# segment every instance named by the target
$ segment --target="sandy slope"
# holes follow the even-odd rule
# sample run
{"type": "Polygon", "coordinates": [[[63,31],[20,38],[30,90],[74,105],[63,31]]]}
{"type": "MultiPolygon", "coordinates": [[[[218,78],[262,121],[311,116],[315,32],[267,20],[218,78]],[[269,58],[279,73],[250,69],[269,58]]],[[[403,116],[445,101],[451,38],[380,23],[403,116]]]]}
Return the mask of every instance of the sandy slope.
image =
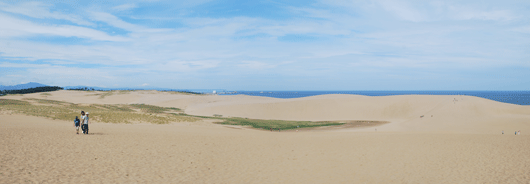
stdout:
{"type": "Polygon", "coordinates": [[[90,125],[91,135],[75,135],[71,122],[67,122],[17,115],[0,115],[0,183],[266,183],[530,183],[530,107],[502,103],[469,96],[424,96],[414,95],[402,96],[370,97],[354,95],[326,95],[293,99],[280,99],[245,96],[213,96],[179,95],[156,92],[134,92],[100,98],[92,93],[71,91],[58,91],[49,96],[37,94],[1,97],[14,99],[29,98],[38,98],[59,100],[77,103],[107,103],[111,104],[140,103],[182,108],[188,113],[199,115],[221,114],[227,116],[272,119],[301,120],[381,120],[393,122],[373,129],[345,129],[337,131],[297,132],[272,132],[229,128],[204,122],[163,125],[137,124],[133,125],[97,123],[90,125]],[[514,130],[521,130],[522,135],[513,135],[514,130]],[[505,135],[500,134],[501,130],[505,131],[505,135]]]}
{"type": "Polygon", "coordinates": [[[76,135],[70,122],[55,121],[41,118],[13,115],[0,115],[0,183],[219,183],[528,183],[530,179],[530,136],[526,135],[516,136],[512,135],[462,134],[389,133],[313,132],[284,133],[233,129],[218,126],[186,125],[187,124],[154,125],[91,124],[91,135],[76,135]]]}
{"type": "MultiPolygon", "coordinates": [[[[393,122],[379,127],[377,131],[402,132],[419,132],[474,133],[497,134],[503,130],[507,132],[518,130],[530,131],[530,106],[525,106],[503,103],[476,97],[468,96],[407,95],[374,97],[355,95],[324,95],[291,99],[282,99],[239,95],[235,96],[199,95],[183,95],[152,91],[139,91],[126,94],[116,94],[101,98],[93,95],[101,92],[57,91],[46,97],[39,94],[33,94],[21,96],[9,96],[4,98],[42,98],[80,103],[96,103],[119,104],[142,103],[168,107],[176,107],[184,109],[187,114],[211,116],[216,113],[226,116],[263,119],[298,120],[320,121],[327,120],[364,120],[387,121],[393,122]]],[[[342,130],[345,131],[375,131],[371,129],[342,130]]]]}

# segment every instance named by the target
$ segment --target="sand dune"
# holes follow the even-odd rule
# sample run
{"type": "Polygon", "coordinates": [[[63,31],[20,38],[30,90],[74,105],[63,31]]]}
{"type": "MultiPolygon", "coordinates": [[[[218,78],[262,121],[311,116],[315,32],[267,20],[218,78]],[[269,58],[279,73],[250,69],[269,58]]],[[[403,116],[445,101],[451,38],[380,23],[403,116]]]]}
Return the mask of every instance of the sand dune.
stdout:
{"type": "Polygon", "coordinates": [[[502,103],[470,96],[426,96],[418,95],[375,97],[352,95],[326,95],[292,99],[281,99],[246,96],[185,95],[148,91],[109,94],[102,98],[100,92],[58,91],[48,95],[36,94],[0,97],[16,99],[38,98],[90,104],[127,104],[138,103],[181,108],[190,114],[210,116],[214,114],[239,117],[292,120],[375,120],[392,122],[375,128],[303,132],[274,132],[232,128],[206,122],[176,123],[167,125],[94,123],[90,125],[91,135],[76,135],[71,122],[67,122],[20,115],[0,115],[0,183],[528,183],[530,179],[530,107],[502,103]],[[522,135],[513,135],[514,130],[521,130],[522,135]]]}
{"type": "Polygon", "coordinates": [[[293,99],[264,100],[254,103],[238,103],[225,104],[221,103],[199,104],[187,108],[186,112],[190,114],[204,115],[219,114],[230,116],[263,119],[304,120],[314,121],[335,120],[368,120],[391,121],[392,123],[377,128],[382,131],[426,131],[474,133],[497,133],[503,130],[530,129],[530,107],[503,103],[470,96],[446,96],[412,95],[375,97],[352,95],[322,95],[310,97],[293,99]]]}
{"type": "MultiPolygon", "coordinates": [[[[65,101],[76,103],[117,104],[142,103],[159,106],[183,108],[187,114],[209,116],[216,114],[232,117],[243,117],[260,119],[297,120],[318,121],[357,120],[390,121],[391,123],[378,127],[379,131],[399,132],[410,131],[477,133],[496,134],[503,130],[507,131],[524,129],[530,131],[530,106],[525,106],[503,103],[477,97],[452,95],[448,96],[436,95],[407,95],[374,97],[355,95],[324,95],[290,99],[282,99],[241,95],[231,96],[205,95],[187,95],[153,91],[135,91],[124,94],[116,93],[103,98],[94,94],[104,94],[105,92],[57,91],[48,96],[33,94],[21,96],[10,96],[6,98],[42,98],[65,101]]],[[[342,130],[343,131],[371,131],[375,129],[368,129],[342,130]]]]}

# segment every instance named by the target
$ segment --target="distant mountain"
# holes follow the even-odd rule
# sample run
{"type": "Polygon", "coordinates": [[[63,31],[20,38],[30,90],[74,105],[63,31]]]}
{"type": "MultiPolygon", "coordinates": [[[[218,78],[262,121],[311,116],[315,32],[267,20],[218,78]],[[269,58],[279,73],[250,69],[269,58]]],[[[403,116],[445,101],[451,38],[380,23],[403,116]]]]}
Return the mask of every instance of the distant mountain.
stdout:
{"type": "Polygon", "coordinates": [[[48,85],[41,84],[39,83],[31,82],[26,84],[22,84],[11,86],[4,86],[0,85],[0,90],[18,90],[32,88],[48,86],[48,85]]]}

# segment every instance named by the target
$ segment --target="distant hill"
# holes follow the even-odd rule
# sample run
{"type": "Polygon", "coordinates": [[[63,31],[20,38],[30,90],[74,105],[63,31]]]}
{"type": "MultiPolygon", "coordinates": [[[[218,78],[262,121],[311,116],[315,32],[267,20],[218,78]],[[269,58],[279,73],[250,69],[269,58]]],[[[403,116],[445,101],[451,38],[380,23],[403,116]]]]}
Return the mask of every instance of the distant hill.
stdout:
{"type": "Polygon", "coordinates": [[[48,86],[48,85],[41,84],[39,83],[31,82],[26,84],[22,84],[11,86],[6,86],[0,85],[0,90],[19,90],[32,88],[48,86]]]}

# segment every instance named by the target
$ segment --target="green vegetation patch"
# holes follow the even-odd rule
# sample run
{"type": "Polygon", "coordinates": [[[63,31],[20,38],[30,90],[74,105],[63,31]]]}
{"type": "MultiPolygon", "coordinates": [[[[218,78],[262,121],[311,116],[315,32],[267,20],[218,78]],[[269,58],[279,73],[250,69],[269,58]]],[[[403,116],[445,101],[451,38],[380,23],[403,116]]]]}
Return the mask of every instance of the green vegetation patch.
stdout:
{"type": "Polygon", "coordinates": [[[6,99],[0,99],[0,106],[17,105],[30,105],[30,103],[25,101],[18,100],[6,99]]]}
{"type": "Polygon", "coordinates": [[[62,101],[52,100],[43,99],[29,98],[25,98],[22,100],[27,100],[36,102],[42,104],[53,104],[58,105],[73,104],[71,103],[62,101]]]}
{"type": "MultiPolygon", "coordinates": [[[[85,96],[100,96],[97,98],[102,99],[103,99],[109,96],[116,95],[116,94],[119,95],[128,94],[132,91],[117,90],[119,91],[103,91],[100,93],[92,94],[88,94],[85,96]]],[[[89,91],[91,90],[87,91],[88,92],[97,92],[95,91],[89,91]]],[[[73,89],[71,90],[75,90],[77,89],[73,89]]]]}
{"type": "Polygon", "coordinates": [[[217,118],[225,120],[218,124],[234,125],[251,126],[254,128],[263,129],[269,130],[267,129],[280,129],[285,130],[289,129],[304,128],[315,127],[326,126],[341,125],[344,123],[332,122],[323,121],[325,122],[300,121],[295,121],[273,120],[261,120],[257,119],[237,118],[217,118]]]}
{"type": "Polygon", "coordinates": [[[102,93],[98,94],[94,94],[97,96],[99,96],[99,99],[103,99],[108,96],[110,96],[114,94],[113,91],[110,91],[102,93]]]}
{"type": "Polygon", "coordinates": [[[104,110],[112,112],[133,112],[134,110],[128,105],[118,105],[100,104],[92,104],[87,107],[95,110],[92,111],[99,110],[104,110]]]}
{"type": "MultiPolygon", "coordinates": [[[[68,121],[73,121],[76,116],[80,116],[81,111],[89,112],[91,119],[99,122],[112,123],[137,123],[141,122],[159,124],[167,124],[173,122],[194,122],[201,119],[195,117],[164,113],[159,110],[151,110],[147,112],[135,112],[136,107],[131,105],[116,105],[102,104],[82,105],[59,101],[28,98],[24,101],[20,100],[0,99],[0,110],[10,111],[16,113],[28,115],[68,121]],[[29,102],[36,102],[39,104],[32,104],[29,102]]],[[[146,109],[169,109],[167,108],[152,106],[146,109]]]]}
{"type": "Polygon", "coordinates": [[[69,121],[73,121],[76,116],[80,116],[81,111],[89,112],[92,119],[99,122],[112,123],[130,123],[145,122],[157,124],[165,124],[173,122],[194,122],[203,119],[214,119],[221,120],[218,124],[249,126],[259,129],[280,129],[284,130],[300,128],[305,128],[326,126],[343,125],[344,123],[324,121],[320,122],[304,121],[265,120],[241,118],[236,117],[230,118],[203,116],[195,116],[182,113],[174,113],[174,111],[181,111],[181,109],[175,108],[171,108],[142,104],[120,105],[100,104],[82,105],[60,101],[30,98],[26,98],[22,100],[0,99],[0,110],[11,111],[17,113],[54,119],[69,121]],[[32,104],[29,102],[37,102],[37,104],[32,104]]]}
{"type": "Polygon", "coordinates": [[[182,110],[178,108],[168,107],[170,108],[156,106],[152,105],[140,104],[131,104],[130,106],[134,107],[141,110],[142,112],[147,113],[163,113],[170,110],[180,111],[182,110]]]}

